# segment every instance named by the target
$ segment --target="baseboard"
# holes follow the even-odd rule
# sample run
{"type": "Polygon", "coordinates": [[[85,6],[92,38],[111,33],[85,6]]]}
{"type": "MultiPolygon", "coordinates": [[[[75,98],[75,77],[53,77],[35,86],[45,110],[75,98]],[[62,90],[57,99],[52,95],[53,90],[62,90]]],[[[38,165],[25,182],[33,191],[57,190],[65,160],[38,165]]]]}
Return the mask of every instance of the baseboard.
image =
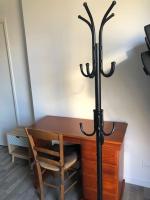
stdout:
{"type": "Polygon", "coordinates": [[[127,183],[133,184],[145,187],[150,188],[150,181],[148,180],[137,179],[129,177],[125,177],[126,184],[127,183]]]}

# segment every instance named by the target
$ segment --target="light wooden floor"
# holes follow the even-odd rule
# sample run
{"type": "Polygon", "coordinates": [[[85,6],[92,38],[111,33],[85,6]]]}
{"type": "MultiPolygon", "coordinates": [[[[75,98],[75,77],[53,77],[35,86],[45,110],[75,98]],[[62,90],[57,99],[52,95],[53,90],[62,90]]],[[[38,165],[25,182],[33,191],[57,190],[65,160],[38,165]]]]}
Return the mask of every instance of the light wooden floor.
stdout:
{"type": "MultiPolygon", "coordinates": [[[[30,170],[27,162],[17,158],[14,165],[11,161],[11,157],[9,156],[7,148],[1,147],[0,145],[0,200],[38,200],[38,196],[36,191],[33,186],[32,179],[32,174],[31,170],[30,170]]],[[[150,189],[137,186],[129,184],[126,184],[123,200],[150,200],[150,189]]],[[[79,185],[73,189],[68,193],[66,194],[65,199],[68,200],[79,200],[80,198],[81,192],[80,188],[81,189],[80,185],[79,185]]],[[[45,193],[45,200],[57,200],[58,198],[58,194],[56,190],[48,188],[46,188],[45,193]]]]}

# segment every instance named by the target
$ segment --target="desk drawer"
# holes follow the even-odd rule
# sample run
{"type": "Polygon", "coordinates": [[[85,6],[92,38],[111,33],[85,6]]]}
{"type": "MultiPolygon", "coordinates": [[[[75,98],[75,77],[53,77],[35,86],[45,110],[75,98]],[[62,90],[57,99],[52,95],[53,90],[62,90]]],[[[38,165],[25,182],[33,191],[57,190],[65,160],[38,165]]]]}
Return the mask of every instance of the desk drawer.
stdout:
{"type": "Polygon", "coordinates": [[[103,162],[111,165],[118,165],[118,152],[114,147],[110,145],[105,145],[104,143],[103,148],[103,162]]]}
{"type": "Polygon", "coordinates": [[[81,151],[81,157],[87,160],[96,161],[96,145],[95,141],[82,141],[82,143],[81,148],[82,146],[81,151]]]}
{"type": "MultiPolygon", "coordinates": [[[[84,194],[84,200],[97,200],[97,191],[90,188],[85,188],[84,191],[85,196],[84,194]]],[[[103,199],[106,200],[118,200],[117,195],[113,194],[105,193],[104,191],[103,195],[103,199]]]]}
{"type": "MultiPolygon", "coordinates": [[[[97,171],[97,165],[96,161],[93,161],[82,159],[82,168],[85,174],[91,175],[95,175],[96,177],[97,171]]],[[[117,166],[107,164],[103,163],[103,173],[104,177],[109,176],[114,177],[112,178],[117,179],[118,175],[118,171],[117,168],[118,170],[117,166]]]]}
{"type": "MultiPolygon", "coordinates": [[[[81,154],[82,152],[82,158],[93,161],[96,161],[96,146],[95,142],[91,141],[90,141],[83,142],[82,145],[81,154]]],[[[103,147],[103,162],[109,164],[113,165],[117,165],[117,153],[116,149],[115,149],[109,145],[109,146],[104,144],[103,147]]]]}
{"type": "Polygon", "coordinates": [[[8,134],[7,136],[8,144],[10,144],[23,147],[29,147],[28,137],[27,139],[27,137],[23,137],[19,136],[11,135],[8,134]]]}
{"type": "MultiPolygon", "coordinates": [[[[103,179],[103,188],[104,192],[106,192],[112,194],[118,194],[118,183],[116,179],[115,181],[113,176],[104,176],[103,179]]],[[[84,173],[83,174],[83,188],[90,188],[94,190],[96,190],[97,186],[97,178],[96,176],[88,175],[84,173]]]]}

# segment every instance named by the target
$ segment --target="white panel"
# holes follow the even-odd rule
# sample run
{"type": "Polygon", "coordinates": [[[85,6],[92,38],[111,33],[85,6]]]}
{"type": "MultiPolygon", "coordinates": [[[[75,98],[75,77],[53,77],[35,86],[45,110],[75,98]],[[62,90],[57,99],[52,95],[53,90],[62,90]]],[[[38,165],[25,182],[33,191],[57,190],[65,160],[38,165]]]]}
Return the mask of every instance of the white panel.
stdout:
{"type": "Polygon", "coordinates": [[[6,37],[3,23],[0,23],[0,78],[1,82],[0,87],[0,145],[6,145],[6,138],[5,133],[15,127],[16,127],[16,117],[13,94],[11,78],[10,71],[9,60],[6,42],[6,37]]]}
{"type": "Polygon", "coordinates": [[[33,119],[32,104],[32,100],[30,92],[30,87],[28,73],[28,65],[26,53],[26,49],[24,31],[21,8],[20,2],[22,1],[18,0],[0,0],[0,19],[4,19],[7,23],[7,40],[9,53],[12,76],[12,80],[15,87],[15,91],[14,91],[16,103],[17,113],[17,117],[18,125],[22,126],[26,126],[32,123],[33,119]]]}

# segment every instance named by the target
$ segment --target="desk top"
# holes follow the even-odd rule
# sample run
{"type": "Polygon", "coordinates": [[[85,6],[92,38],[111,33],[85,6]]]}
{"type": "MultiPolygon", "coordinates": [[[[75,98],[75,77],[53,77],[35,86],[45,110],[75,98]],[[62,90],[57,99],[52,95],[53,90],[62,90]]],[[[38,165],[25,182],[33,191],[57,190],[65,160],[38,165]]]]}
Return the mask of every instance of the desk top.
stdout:
{"type": "MultiPolygon", "coordinates": [[[[35,122],[32,126],[32,128],[40,129],[48,131],[53,131],[58,133],[62,133],[65,137],[74,138],[82,140],[95,140],[95,135],[90,137],[86,136],[82,133],[81,134],[79,123],[82,122],[83,124],[84,130],[87,132],[91,132],[93,129],[93,120],[85,119],[74,118],[66,117],[50,116],[46,116],[35,122]]],[[[105,139],[105,143],[108,143],[121,144],[123,141],[127,126],[127,123],[121,122],[115,122],[115,129],[114,133],[110,136],[106,136],[105,139]]],[[[104,128],[106,132],[109,132],[111,130],[112,126],[112,122],[104,122],[104,128]]]]}

